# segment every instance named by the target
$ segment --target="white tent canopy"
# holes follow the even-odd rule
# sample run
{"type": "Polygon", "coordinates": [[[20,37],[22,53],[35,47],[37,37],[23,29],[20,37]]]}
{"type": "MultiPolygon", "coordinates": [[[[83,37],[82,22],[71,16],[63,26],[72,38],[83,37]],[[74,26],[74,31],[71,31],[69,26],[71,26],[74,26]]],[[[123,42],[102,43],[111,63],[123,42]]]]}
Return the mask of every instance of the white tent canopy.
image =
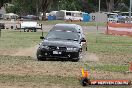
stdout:
{"type": "Polygon", "coordinates": [[[8,14],[4,14],[4,19],[15,19],[19,17],[17,14],[11,13],[6,13],[8,14]]]}

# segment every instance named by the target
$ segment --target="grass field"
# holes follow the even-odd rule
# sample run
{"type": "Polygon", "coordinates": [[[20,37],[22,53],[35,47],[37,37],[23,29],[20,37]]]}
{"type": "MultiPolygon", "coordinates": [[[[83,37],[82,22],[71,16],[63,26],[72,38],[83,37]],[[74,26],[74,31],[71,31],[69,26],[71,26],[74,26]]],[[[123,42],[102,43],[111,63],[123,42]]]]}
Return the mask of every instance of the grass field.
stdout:
{"type": "Polygon", "coordinates": [[[67,23],[78,24],[82,26],[94,26],[98,25],[101,26],[105,26],[107,24],[105,23],[101,22],[103,23],[90,22],[68,22],[60,20],[54,20],[50,21],[40,21],[38,22],[46,25],[52,25],[50,24],[54,25],[58,23],[67,23]]]}
{"type": "MultiPolygon", "coordinates": [[[[85,59],[83,62],[83,60],[75,63],[74,62],[66,61],[50,61],[40,62],[30,56],[13,56],[10,54],[15,53],[20,49],[24,49],[23,51],[38,44],[41,40],[39,38],[41,34],[41,32],[31,33],[32,32],[27,33],[27,32],[12,31],[2,30],[2,35],[0,39],[0,84],[2,88],[53,88],[62,88],[60,87],[67,88],[79,88],[81,87],[78,80],[81,74],[80,69],[82,67],[89,69],[90,69],[90,78],[93,79],[131,79],[132,81],[132,75],[130,74],[124,74],[124,72],[128,71],[128,66],[129,68],[128,62],[132,62],[132,39],[131,37],[104,35],[106,34],[99,33],[97,34],[93,32],[88,32],[86,36],[88,41],[88,54],[94,54],[94,56],[90,59],[95,58],[95,57],[99,59],[98,61],[90,61],[85,59]],[[3,52],[7,54],[3,56],[3,52]]],[[[107,86],[107,88],[126,88],[126,86],[107,86]]],[[[106,88],[106,86],[96,86],[96,88],[106,88]]],[[[45,35],[48,33],[44,33],[45,35]]],[[[130,86],[127,87],[130,88],[130,86]]],[[[89,87],[92,88],[94,87],[89,87]]]]}

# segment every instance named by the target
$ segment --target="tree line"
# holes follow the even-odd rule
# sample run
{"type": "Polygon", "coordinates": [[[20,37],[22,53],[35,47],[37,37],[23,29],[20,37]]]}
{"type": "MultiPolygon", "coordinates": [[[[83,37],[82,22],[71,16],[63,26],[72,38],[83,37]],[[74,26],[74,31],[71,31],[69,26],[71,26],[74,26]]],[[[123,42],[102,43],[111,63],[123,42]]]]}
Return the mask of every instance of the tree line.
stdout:
{"type": "MultiPolygon", "coordinates": [[[[44,16],[46,12],[49,12],[55,10],[53,11],[60,10],[75,10],[82,11],[90,13],[90,12],[94,12],[98,11],[99,0],[0,0],[0,6],[1,8],[4,4],[5,3],[9,3],[13,5],[13,6],[5,8],[7,9],[7,12],[12,12],[20,15],[33,14],[37,15],[39,12],[43,12],[44,16]]],[[[110,12],[117,10],[120,11],[128,11],[129,9],[129,1],[131,0],[101,0],[101,11],[105,11],[110,12]]]]}

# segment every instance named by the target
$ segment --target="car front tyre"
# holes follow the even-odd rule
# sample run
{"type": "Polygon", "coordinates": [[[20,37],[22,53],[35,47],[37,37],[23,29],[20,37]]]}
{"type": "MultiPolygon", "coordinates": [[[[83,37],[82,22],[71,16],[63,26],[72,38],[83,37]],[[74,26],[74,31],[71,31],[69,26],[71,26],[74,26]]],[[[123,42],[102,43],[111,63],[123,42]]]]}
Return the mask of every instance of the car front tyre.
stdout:
{"type": "Polygon", "coordinates": [[[38,61],[45,61],[46,59],[46,58],[38,56],[37,57],[38,61]]]}
{"type": "Polygon", "coordinates": [[[45,61],[47,59],[41,55],[39,51],[37,53],[37,57],[38,61],[45,61]]]}
{"type": "Polygon", "coordinates": [[[78,62],[82,57],[81,52],[78,52],[78,57],[76,58],[72,58],[73,63],[74,62],[78,62]]]}
{"type": "Polygon", "coordinates": [[[80,59],[81,58],[72,58],[72,62],[78,62],[80,59]]]}

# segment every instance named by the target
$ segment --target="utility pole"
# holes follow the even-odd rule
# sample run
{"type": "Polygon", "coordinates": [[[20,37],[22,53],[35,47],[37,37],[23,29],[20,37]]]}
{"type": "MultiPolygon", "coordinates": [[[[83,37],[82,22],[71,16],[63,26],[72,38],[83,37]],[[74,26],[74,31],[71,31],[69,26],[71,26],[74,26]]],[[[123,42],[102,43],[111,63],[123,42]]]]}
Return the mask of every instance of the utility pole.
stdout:
{"type": "Polygon", "coordinates": [[[130,4],[129,13],[129,23],[131,23],[131,15],[132,9],[131,11],[132,7],[132,0],[130,0],[130,4]]]}
{"type": "Polygon", "coordinates": [[[100,11],[101,0],[99,0],[99,13],[100,11]]]}

